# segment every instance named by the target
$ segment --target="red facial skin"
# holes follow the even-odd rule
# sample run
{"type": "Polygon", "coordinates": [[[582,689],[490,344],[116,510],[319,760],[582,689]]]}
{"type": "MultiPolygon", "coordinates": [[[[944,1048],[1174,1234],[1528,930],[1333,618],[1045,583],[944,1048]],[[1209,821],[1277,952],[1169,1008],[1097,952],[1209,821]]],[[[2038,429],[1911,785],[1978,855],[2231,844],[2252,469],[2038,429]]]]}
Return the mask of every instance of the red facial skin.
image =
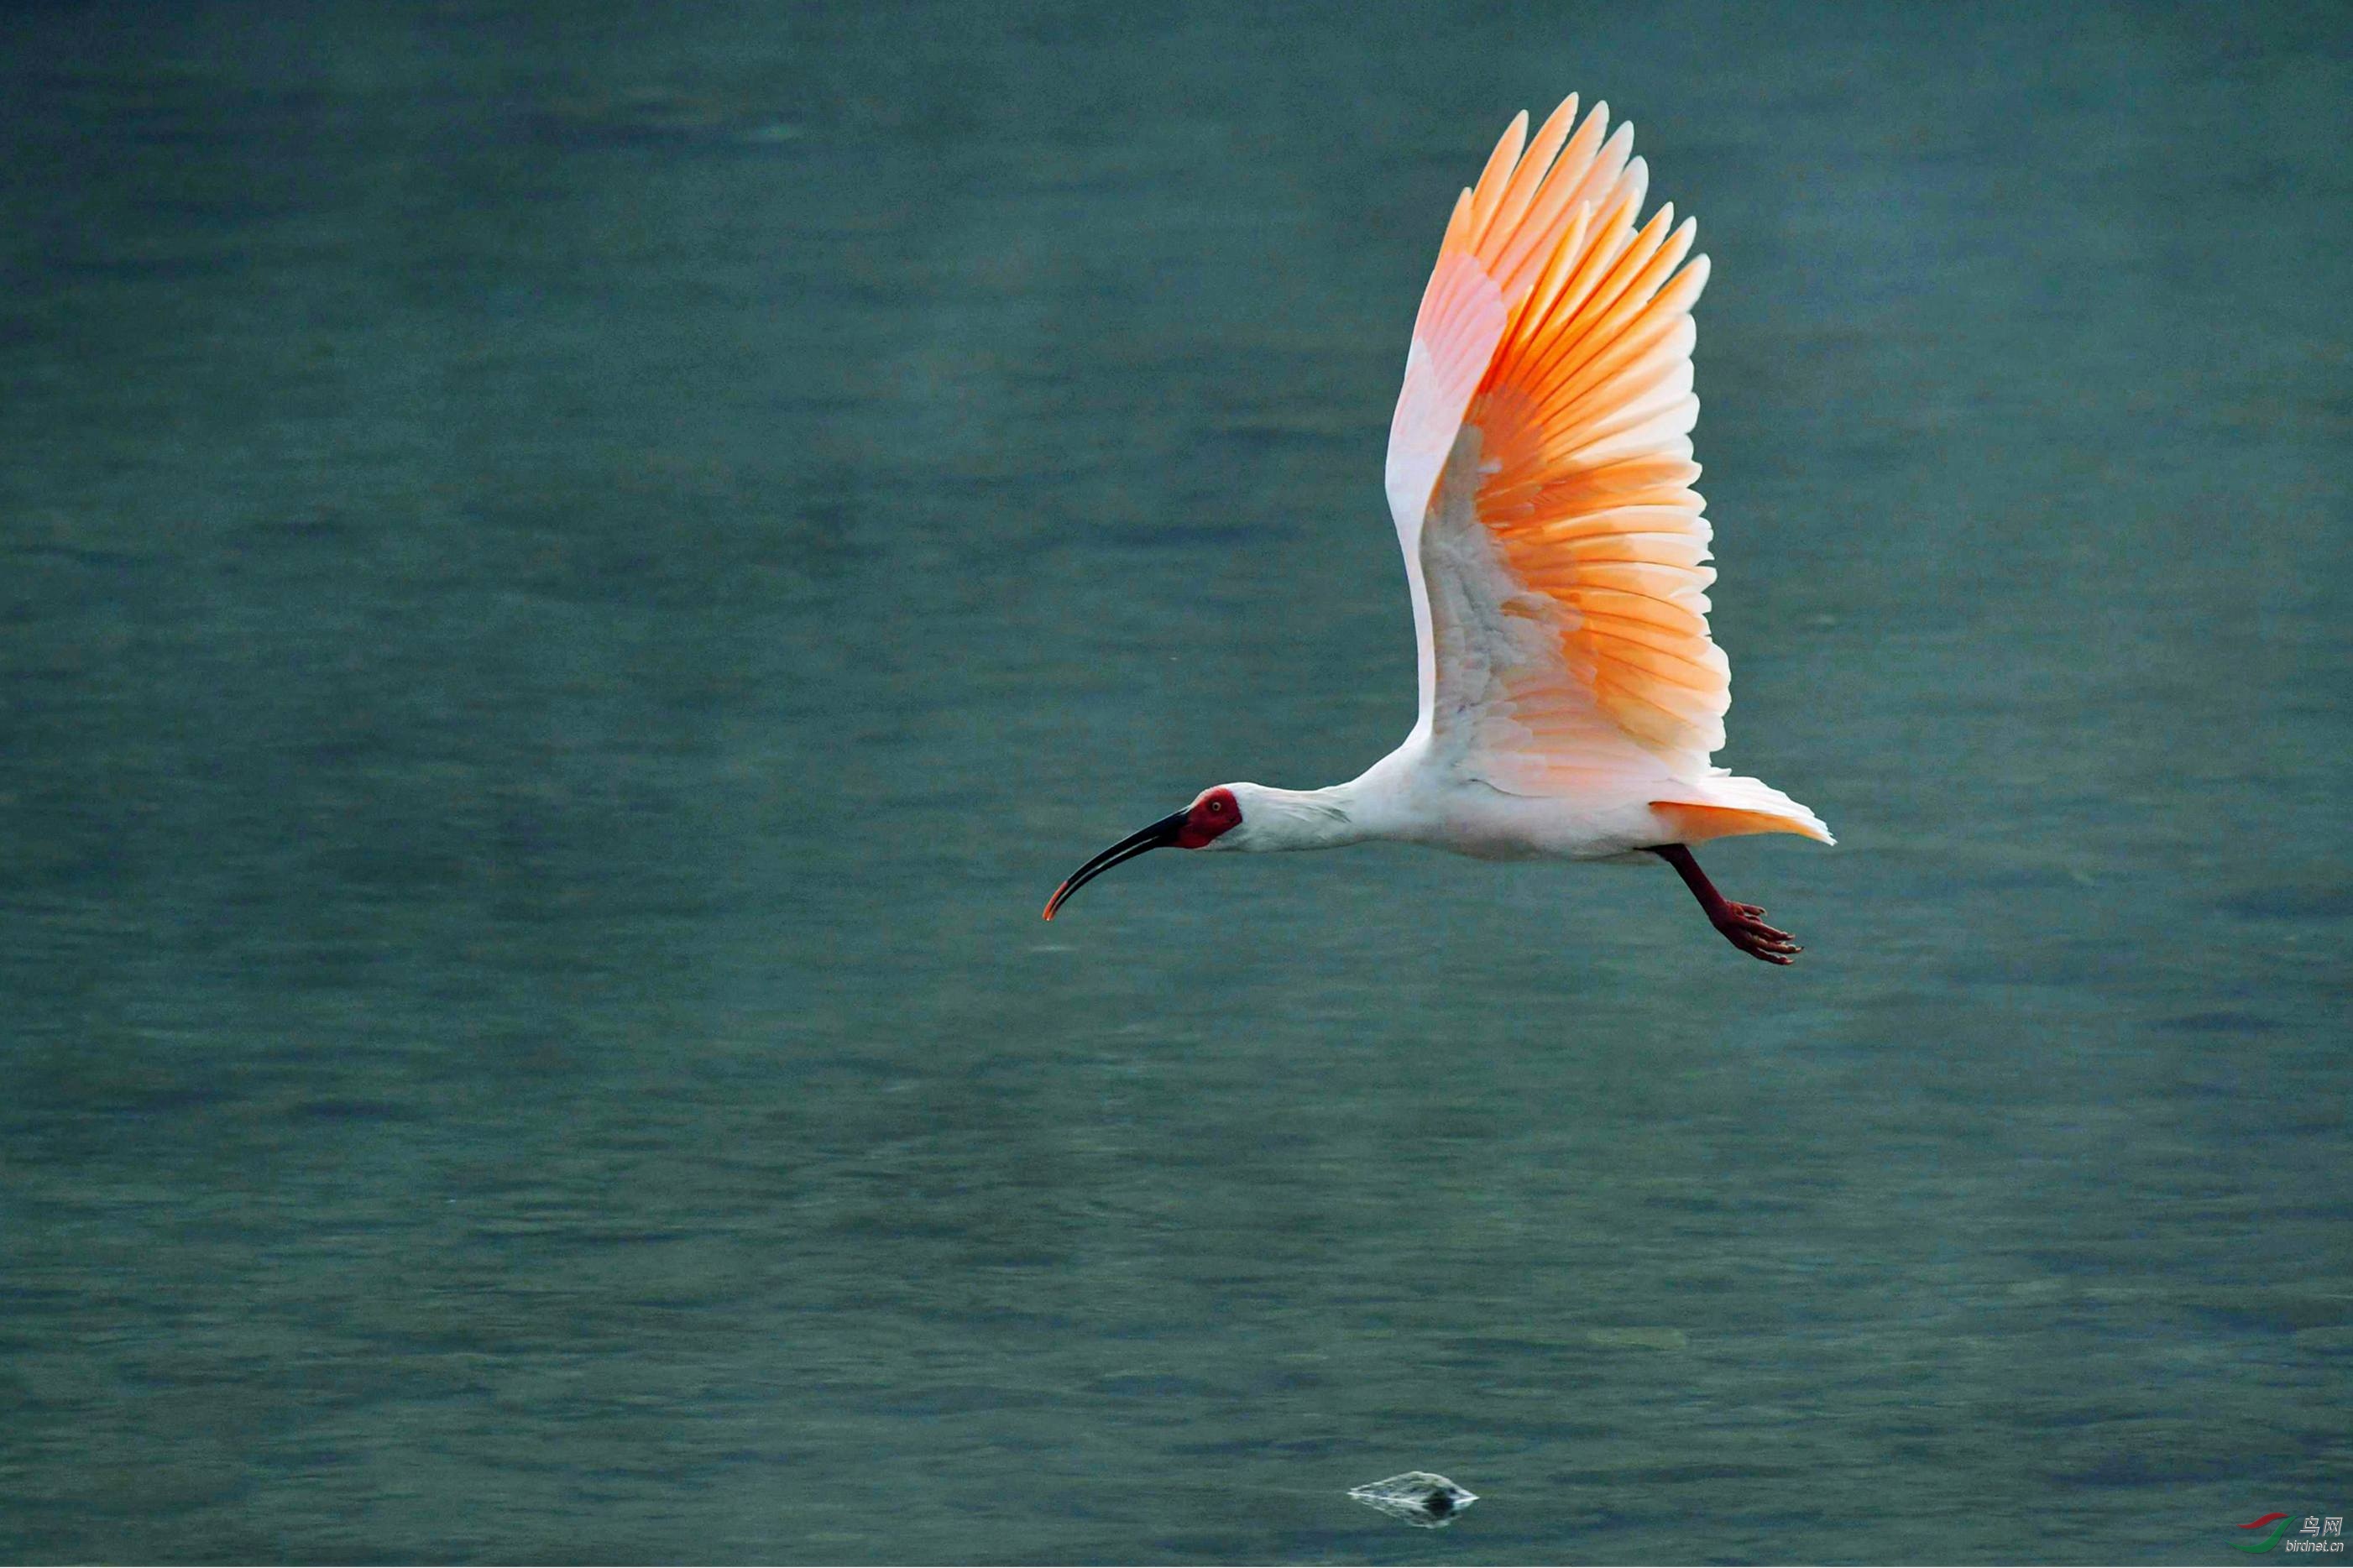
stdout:
{"type": "Polygon", "coordinates": [[[1192,849],[1204,847],[1217,837],[1240,824],[1241,816],[1238,802],[1229,789],[1219,787],[1206,792],[1191,807],[1185,824],[1174,841],[1176,847],[1192,849]]]}

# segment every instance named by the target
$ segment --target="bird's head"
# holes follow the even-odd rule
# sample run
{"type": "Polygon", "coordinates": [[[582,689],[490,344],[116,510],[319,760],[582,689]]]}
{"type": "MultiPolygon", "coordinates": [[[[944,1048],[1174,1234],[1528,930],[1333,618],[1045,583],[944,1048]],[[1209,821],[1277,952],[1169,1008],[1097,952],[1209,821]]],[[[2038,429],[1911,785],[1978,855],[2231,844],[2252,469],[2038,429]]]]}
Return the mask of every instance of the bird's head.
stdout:
{"type": "Polygon", "coordinates": [[[1238,783],[1205,789],[1188,805],[1118,842],[1091,858],[1059,887],[1045,908],[1044,918],[1050,921],[1080,887],[1114,866],[1155,848],[1171,847],[1190,849],[1250,849],[1259,826],[1251,820],[1254,801],[1262,803],[1268,793],[1256,784],[1238,783]]]}

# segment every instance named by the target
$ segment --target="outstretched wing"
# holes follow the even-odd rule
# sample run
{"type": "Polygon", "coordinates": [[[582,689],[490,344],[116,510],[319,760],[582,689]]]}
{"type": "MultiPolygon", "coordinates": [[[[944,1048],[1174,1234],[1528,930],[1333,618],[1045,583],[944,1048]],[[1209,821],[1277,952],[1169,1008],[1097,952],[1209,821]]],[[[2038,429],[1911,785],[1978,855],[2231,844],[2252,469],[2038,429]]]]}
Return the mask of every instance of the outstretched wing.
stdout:
{"type": "Polygon", "coordinates": [[[1674,226],[1671,205],[1636,226],[1648,177],[1627,125],[1606,138],[1607,107],[1599,104],[1572,134],[1573,96],[1527,141],[1525,114],[1514,120],[1476,184],[1459,199],[1418,317],[1388,452],[1387,489],[1413,588],[1420,664],[1420,732],[1465,772],[1518,794],[1557,794],[1600,772],[1692,780],[1721,775],[1707,760],[1724,742],[1729,665],[1708,634],[1709,537],[1689,437],[1698,408],[1692,389],[1693,308],[1707,275],[1704,256],[1684,266],[1694,226],[1674,226]]]}

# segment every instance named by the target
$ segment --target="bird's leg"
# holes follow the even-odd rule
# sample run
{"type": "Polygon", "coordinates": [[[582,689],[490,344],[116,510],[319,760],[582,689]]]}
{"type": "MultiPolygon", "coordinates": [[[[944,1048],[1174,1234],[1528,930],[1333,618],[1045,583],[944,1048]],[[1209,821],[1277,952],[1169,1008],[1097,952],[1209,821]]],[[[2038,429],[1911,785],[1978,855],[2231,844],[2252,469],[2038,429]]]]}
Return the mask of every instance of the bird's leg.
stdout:
{"type": "Polygon", "coordinates": [[[1788,965],[1801,950],[1787,933],[1766,923],[1762,908],[1726,900],[1707,878],[1686,845],[1650,846],[1649,852],[1657,855],[1673,868],[1699,902],[1714,927],[1739,950],[1764,962],[1788,965]]]}

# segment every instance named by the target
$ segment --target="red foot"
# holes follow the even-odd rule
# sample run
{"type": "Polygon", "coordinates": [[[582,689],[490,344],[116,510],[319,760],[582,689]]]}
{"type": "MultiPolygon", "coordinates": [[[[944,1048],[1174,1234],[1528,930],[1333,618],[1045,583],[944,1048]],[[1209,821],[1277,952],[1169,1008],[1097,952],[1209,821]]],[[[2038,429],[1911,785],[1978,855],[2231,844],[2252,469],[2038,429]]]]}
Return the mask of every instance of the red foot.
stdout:
{"type": "Polygon", "coordinates": [[[1736,949],[1762,961],[1788,966],[1802,950],[1787,933],[1765,922],[1763,908],[1722,900],[1720,910],[1708,910],[1711,922],[1736,949]]]}
{"type": "Polygon", "coordinates": [[[1712,925],[1738,950],[1763,962],[1788,966],[1802,950],[1788,934],[1765,922],[1763,908],[1725,900],[1698,866],[1687,847],[1669,844],[1650,849],[1673,867],[1702,906],[1712,925]]]}

